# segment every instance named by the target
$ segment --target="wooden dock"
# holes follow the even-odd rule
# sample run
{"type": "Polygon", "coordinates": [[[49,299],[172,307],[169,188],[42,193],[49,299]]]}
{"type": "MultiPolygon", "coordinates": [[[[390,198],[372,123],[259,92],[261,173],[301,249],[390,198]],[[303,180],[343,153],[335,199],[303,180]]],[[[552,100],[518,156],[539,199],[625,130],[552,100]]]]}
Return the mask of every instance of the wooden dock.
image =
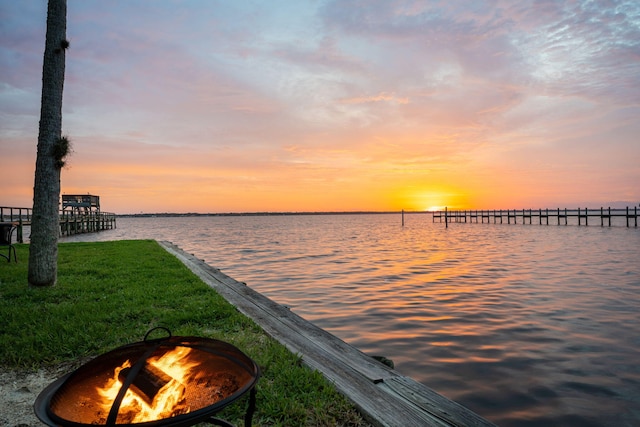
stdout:
{"type": "Polygon", "coordinates": [[[66,236],[83,233],[97,232],[116,228],[116,215],[112,213],[98,212],[93,212],[78,214],[71,213],[63,211],[60,215],[60,234],[66,236]]]}
{"type": "MultiPolygon", "coordinates": [[[[114,213],[100,212],[94,212],[80,213],[62,210],[59,217],[60,236],[67,236],[82,233],[96,232],[116,228],[116,216],[114,213]]],[[[24,226],[31,226],[32,216],[32,208],[6,207],[0,207],[0,222],[13,222],[16,226],[16,241],[19,243],[24,243],[24,226]]]]}
{"type": "Polygon", "coordinates": [[[174,255],[199,277],[239,310],[263,328],[265,332],[283,344],[292,352],[301,356],[303,362],[312,369],[319,371],[343,394],[354,403],[364,417],[376,427],[422,427],[426,426],[447,427],[489,427],[494,425],[466,408],[444,397],[422,384],[401,374],[361,352],[333,335],[305,320],[283,306],[278,304],[247,286],[233,279],[169,242],[158,242],[169,252],[174,255]]]}
{"type": "Polygon", "coordinates": [[[567,225],[571,224],[581,226],[598,225],[612,227],[612,219],[620,225],[638,227],[638,219],[640,215],[637,207],[620,209],[604,208],[595,209],[582,208],[572,209],[548,209],[494,210],[448,210],[432,212],[432,221],[444,222],[446,226],[450,223],[486,223],[529,224],[550,225],[550,219],[557,225],[567,225]]]}

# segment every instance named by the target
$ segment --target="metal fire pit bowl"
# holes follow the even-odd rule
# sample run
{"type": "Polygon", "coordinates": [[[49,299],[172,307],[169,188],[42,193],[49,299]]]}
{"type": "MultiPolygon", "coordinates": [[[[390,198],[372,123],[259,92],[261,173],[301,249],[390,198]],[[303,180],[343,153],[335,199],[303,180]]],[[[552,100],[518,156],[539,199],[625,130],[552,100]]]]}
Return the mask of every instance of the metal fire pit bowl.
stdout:
{"type": "Polygon", "coordinates": [[[255,362],[231,344],[217,340],[199,337],[172,337],[169,331],[165,329],[170,335],[166,338],[148,340],[150,330],[142,341],[126,345],[99,356],[72,372],[56,380],[43,390],[34,403],[35,415],[44,423],[52,427],[63,426],[73,427],[103,425],[110,426],[134,425],[143,427],[168,426],[191,426],[200,422],[208,422],[215,425],[232,426],[227,422],[212,416],[250,391],[249,403],[245,418],[245,427],[250,426],[255,406],[255,386],[261,374],[255,362]],[[118,418],[122,402],[127,390],[131,389],[142,395],[146,394],[152,397],[164,383],[158,377],[149,374],[147,362],[179,347],[190,348],[188,362],[196,365],[193,376],[184,386],[181,401],[186,409],[179,413],[151,421],[129,423],[118,418]],[[129,359],[131,367],[120,372],[121,386],[116,397],[106,409],[98,390],[114,378],[115,367],[119,367],[129,359]]]}

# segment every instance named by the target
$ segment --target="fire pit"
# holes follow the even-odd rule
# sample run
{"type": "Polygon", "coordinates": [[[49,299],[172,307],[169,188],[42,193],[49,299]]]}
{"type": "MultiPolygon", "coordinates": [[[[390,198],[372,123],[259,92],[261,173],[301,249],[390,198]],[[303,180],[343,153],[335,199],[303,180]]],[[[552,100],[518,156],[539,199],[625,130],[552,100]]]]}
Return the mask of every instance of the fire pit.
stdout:
{"type": "Polygon", "coordinates": [[[230,423],[213,417],[216,413],[250,391],[249,402],[245,418],[245,427],[250,427],[255,405],[255,385],[260,375],[258,367],[251,359],[229,343],[201,337],[172,337],[168,330],[162,328],[168,333],[168,337],[157,339],[149,339],[150,330],[142,341],[117,348],[96,358],[70,373],[56,380],[41,392],[34,404],[35,413],[40,420],[50,426],[138,425],[143,426],[190,426],[200,422],[232,427],[230,423]]]}

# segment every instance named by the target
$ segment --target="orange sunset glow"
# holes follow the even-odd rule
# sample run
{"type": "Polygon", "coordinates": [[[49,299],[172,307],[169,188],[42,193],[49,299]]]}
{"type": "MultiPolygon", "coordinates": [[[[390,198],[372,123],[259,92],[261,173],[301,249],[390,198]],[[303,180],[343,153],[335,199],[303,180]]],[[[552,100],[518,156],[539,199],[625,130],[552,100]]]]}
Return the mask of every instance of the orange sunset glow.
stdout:
{"type": "MultiPolygon", "coordinates": [[[[639,201],[640,70],[638,4],[630,1],[553,3],[488,1],[471,8],[463,3],[413,2],[277,1],[258,4],[239,2],[208,3],[157,1],[68,1],[67,34],[71,46],[67,54],[63,108],[63,132],[73,143],[73,153],[62,173],[62,194],[99,194],[103,210],[118,213],[161,212],[358,211],[519,208],[636,205],[639,201]]],[[[0,94],[1,206],[32,206],[46,16],[46,1],[0,1],[2,20],[0,94]]]]}

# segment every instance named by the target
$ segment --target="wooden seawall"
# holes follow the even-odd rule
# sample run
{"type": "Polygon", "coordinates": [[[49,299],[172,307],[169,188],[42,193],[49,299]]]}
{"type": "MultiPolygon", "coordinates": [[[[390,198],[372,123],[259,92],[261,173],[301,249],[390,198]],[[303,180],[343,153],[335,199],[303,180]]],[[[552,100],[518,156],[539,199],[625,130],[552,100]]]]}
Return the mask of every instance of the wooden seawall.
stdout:
{"type": "Polygon", "coordinates": [[[367,420],[375,426],[386,427],[423,427],[427,426],[448,427],[489,427],[494,425],[466,408],[442,396],[419,382],[407,377],[366,355],[338,338],[298,316],[290,310],[255,291],[246,285],[233,279],[169,242],[163,242],[159,244],[174,255],[199,277],[239,310],[258,324],[271,336],[283,344],[292,352],[301,356],[304,364],[320,372],[343,394],[353,402],[367,420]]]}
{"type": "Polygon", "coordinates": [[[432,212],[432,219],[434,223],[437,219],[445,224],[466,222],[485,223],[529,224],[550,225],[549,218],[558,225],[568,225],[570,222],[579,226],[583,225],[588,226],[591,219],[591,225],[612,226],[612,220],[623,220],[626,226],[638,227],[638,219],[640,215],[637,207],[621,209],[602,208],[596,209],[581,208],[573,209],[548,209],[494,210],[448,210],[432,212]]]}

